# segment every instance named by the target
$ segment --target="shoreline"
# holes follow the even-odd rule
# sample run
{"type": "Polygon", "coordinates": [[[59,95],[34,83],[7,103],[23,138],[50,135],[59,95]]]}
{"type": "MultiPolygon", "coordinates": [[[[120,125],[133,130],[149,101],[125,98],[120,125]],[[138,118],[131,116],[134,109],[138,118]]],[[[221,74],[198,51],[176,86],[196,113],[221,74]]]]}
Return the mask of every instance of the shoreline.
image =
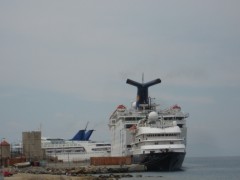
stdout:
{"type": "Polygon", "coordinates": [[[134,176],[129,174],[129,173],[136,172],[143,172],[146,170],[144,166],[135,164],[133,165],[126,165],[118,166],[120,165],[102,166],[89,166],[73,167],[69,168],[63,167],[39,167],[33,166],[22,168],[15,168],[11,167],[9,168],[5,168],[5,170],[13,173],[13,176],[8,177],[4,177],[4,179],[15,180],[36,180],[60,179],[63,180],[68,179],[75,180],[80,179],[78,180],[84,179],[88,180],[95,179],[111,179],[130,178],[134,176]]]}

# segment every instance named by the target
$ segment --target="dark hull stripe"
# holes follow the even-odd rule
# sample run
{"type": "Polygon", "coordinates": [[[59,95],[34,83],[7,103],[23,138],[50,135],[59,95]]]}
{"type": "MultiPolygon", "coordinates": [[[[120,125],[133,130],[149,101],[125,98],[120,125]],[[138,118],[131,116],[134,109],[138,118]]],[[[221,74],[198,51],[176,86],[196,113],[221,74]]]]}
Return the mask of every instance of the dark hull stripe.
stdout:
{"type": "Polygon", "coordinates": [[[185,153],[169,152],[165,153],[155,153],[147,154],[133,155],[133,163],[138,164],[144,164],[147,168],[148,171],[175,171],[180,170],[185,157],[185,153]]]}

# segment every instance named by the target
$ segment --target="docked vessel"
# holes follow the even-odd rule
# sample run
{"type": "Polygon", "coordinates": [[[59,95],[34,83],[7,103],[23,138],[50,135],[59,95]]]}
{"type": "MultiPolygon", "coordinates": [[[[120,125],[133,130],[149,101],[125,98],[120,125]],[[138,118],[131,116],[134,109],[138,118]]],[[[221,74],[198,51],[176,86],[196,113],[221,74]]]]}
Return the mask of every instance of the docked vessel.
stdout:
{"type": "Polygon", "coordinates": [[[132,80],[128,79],[126,83],[137,87],[138,90],[136,102],[132,103],[130,108],[120,104],[110,117],[109,122],[109,126],[111,133],[112,140],[111,143],[111,156],[132,156],[132,163],[144,164],[147,168],[148,171],[164,170],[171,171],[180,170],[185,157],[186,151],[187,134],[186,119],[189,115],[181,111],[181,106],[175,105],[165,109],[161,109],[154,99],[148,96],[148,88],[153,85],[160,83],[160,78],[146,83],[139,83],[132,80]]]}
{"type": "Polygon", "coordinates": [[[80,161],[89,160],[91,156],[92,157],[106,157],[110,156],[111,146],[109,143],[102,142],[98,142],[89,140],[93,132],[93,130],[89,130],[83,129],[84,130],[79,130],[77,134],[71,139],[69,140],[58,138],[42,138],[41,141],[41,145],[43,150],[44,150],[47,157],[55,157],[59,160],[63,161],[64,162],[76,162],[80,161]]]}

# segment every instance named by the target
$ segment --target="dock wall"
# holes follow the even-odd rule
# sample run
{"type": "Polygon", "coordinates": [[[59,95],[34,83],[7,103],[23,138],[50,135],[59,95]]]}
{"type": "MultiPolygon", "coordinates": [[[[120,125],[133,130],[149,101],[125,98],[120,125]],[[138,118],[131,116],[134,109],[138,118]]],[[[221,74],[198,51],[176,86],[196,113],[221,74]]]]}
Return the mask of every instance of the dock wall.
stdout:
{"type": "Polygon", "coordinates": [[[131,165],[132,163],[132,158],[129,156],[125,156],[127,157],[91,157],[90,160],[90,165],[96,165],[94,166],[103,165],[131,165]]]}

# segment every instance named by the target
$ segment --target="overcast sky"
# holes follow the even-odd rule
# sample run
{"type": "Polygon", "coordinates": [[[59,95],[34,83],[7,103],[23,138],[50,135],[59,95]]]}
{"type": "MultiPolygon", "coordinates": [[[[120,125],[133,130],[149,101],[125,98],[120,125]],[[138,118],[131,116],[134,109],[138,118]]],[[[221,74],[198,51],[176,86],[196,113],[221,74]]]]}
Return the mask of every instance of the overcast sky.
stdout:
{"type": "Polygon", "coordinates": [[[136,88],[126,84],[126,78],[141,82],[143,72],[146,82],[160,77],[163,83],[149,88],[149,96],[158,98],[162,107],[166,107],[176,104],[181,105],[183,112],[188,112],[191,116],[187,119],[188,133],[187,156],[221,156],[240,155],[240,119],[238,114],[240,107],[240,5],[240,1],[236,0],[169,1],[154,0],[148,1],[141,1],[137,0],[125,1],[52,1],[7,1],[1,0],[0,5],[0,137],[5,138],[11,143],[21,140],[21,132],[42,129],[43,136],[52,137],[71,138],[79,129],[84,128],[89,120],[89,128],[95,129],[91,139],[109,141],[111,137],[107,126],[109,117],[119,103],[129,106],[136,96],[136,88]]]}

